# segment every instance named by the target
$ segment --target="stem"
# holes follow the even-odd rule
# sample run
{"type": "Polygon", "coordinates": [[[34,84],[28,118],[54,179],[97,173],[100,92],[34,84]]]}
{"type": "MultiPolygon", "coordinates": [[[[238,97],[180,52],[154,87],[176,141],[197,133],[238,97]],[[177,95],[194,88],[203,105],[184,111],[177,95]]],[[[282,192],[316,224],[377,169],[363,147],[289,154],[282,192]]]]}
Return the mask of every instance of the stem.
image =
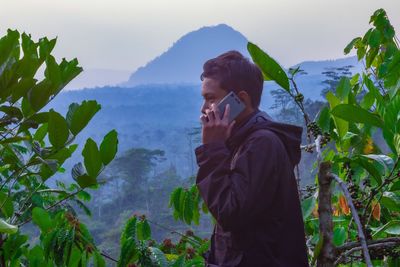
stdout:
{"type": "MultiPolygon", "coordinates": [[[[361,246],[357,246],[355,247],[354,247],[340,255],[340,257],[335,261],[335,265],[336,265],[342,262],[343,259],[346,259],[346,257],[355,252],[363,249],[363,247],[361,246]]],[[[371,244],[368,245],[368,248],[377,248],[388,247],[392,247],[398,245],[400,242],[386,241],[387,242],[383,242],[371,244]]]]}
{"type": "Polygon", "coordinates": [[[169,231],[172,233],[180,235],[182,237],[184,237],[191,240],[192,241],[198,244],[199,245],[203,245],[197,240],[193,239],[190,237],[186,235],[169,228],[165,226],[159,224],[150,220],[147,217],[146,219],[147,221],[159,227],[169,231]]]}
{"type": "Polygon", "coordinates": [[[370,257],[366,240],[363,230],[363,227],[359,218],[357,211],[354,206],[353,201],[347,188],[344,182],[336,175],[330,172],[330,176],[332,180],[333,179],[338,183],[342,190],[346,199],[351,210],[352,216],[357,226],[358,233],[360,240],[361,245],[363,252],[365,261],[368,267],[373,267],[370,257]]]}
{"type": "MultiPolygon", "coordinates": [[[[380,191],[384,186],[389,184],[399,177],[396,176],[392,177],[400,162],[400,157],[398,157],[390,173],[386,179],[384,179],[384,182],[373,191],[371,193],[370,197],[366,206],[365,207],[364,213],[363,216],[365,216],[368,209],[374,198],[380,191]]],[[[371,213],[372,215],[372,210],[371,213]]]]}
{"type": "Polygon", "coordinates": [[[118,260],[115,259],[110,256],[104,252],[100,252],[101,255],[110,260],[114,262],[118,263],[118,260]]]}
{"type": "MultiPolygon", "coordinates": [[[[71,194],[70,194],[64,198],[60,200],[52,205],[46,208],[45,209],[45,210],[49,210],[57,206],[66,200],[67,200],[72,197],[76,195],[82,191],[83,191],[83,188],[82,188],[77,191],[71,194]]],[[[32,220],[32,217],[29,218],[25,221],[18,225],[18,227],[20,227],[28,223],[32,220]]]]}

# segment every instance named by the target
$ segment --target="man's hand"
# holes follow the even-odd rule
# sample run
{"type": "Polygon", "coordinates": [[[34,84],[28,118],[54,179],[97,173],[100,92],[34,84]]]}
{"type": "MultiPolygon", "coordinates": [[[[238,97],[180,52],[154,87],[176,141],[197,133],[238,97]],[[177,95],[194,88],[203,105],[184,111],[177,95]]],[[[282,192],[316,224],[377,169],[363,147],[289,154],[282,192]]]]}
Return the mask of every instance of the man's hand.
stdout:
{"type": "Polygon", "coordinates": [[[208,143],[221,141],[225,142],[225,141],[230,135],[233,127],[235,123],[235,120],[229,124],[228,121],[230,110],[229,104],[226,105],[224,115],[222,119],[220,118],[220,114],[219,110],[216,105],[212,104],[210,109],[206,109],[206,115],[201,115],[200,119],[203,125],[202,132],[202,143],[204,144],[208,143]]]}

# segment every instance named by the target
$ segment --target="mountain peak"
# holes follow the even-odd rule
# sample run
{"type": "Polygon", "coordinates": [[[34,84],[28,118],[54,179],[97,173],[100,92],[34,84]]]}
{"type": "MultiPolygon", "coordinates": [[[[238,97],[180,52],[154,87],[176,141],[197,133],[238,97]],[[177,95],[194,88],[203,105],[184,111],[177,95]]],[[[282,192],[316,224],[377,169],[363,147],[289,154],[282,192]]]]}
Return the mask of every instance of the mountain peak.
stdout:
{"type": "Polygon", "coordinates": [[[200,82],[200,76],[204,62],[209,59],[217,56],[229,50],[236,50],[249,57],[247,50],[247,38],[237,31],[228,25],[223,23],[212,26],[205,26],[197,30],[187,33],[178,40],[165,52],[134,72],[123,86],[133,86],[141,84],[161,84],[176,83],[191,84],[200,82]]]}

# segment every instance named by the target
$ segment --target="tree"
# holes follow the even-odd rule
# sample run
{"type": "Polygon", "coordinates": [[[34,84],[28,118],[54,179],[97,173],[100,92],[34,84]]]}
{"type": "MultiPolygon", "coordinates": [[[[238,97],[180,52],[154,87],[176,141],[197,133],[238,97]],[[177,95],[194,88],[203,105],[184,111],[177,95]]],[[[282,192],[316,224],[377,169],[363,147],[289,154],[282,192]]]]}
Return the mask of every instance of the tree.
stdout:
{"type": "Polygon", "coordinates": [[[74,202],[86,210],[84,202],[91,197],[85,189],[99,186],[97,178],[102,171],[113,159],[117,150],[117,133],[113,130],[106,135],[99,146],[89,137],[82,151],[83,163],[77,163],[72,170],[72,178],[76,181],[68,186],[61,182],[57,182],[57,187],[49,187],[47,181],[64,172],[62,165],[77,150],[77,145],[73,143],[75,138],[85,127],[101,107],[94,101],[85,101],[71,104],[65,117],[54,110],[42,111],[45,106],[75,77],[82,71],[76,59],[70,61],[63,59],[59,64],[51,54],[56,43],[56,39],[41,38],[38,42],[34,42],[29,35],[8,29],[7,35],[0,39],[0,194],[0,266],[18,266],[22,265],[43,266],[85,264],[92,260],[99,266],[104,266],[104,261],[100,252],[96,247],[85,225],[79,221],[70,203],[74,202]],[[31,221],[40,229],[40,241],[32,248],[29,243],[29,237],[19,229],[31,221]],[[45,63],[44,78],[39,81],[35,78],[38,70],[45,63]]]}

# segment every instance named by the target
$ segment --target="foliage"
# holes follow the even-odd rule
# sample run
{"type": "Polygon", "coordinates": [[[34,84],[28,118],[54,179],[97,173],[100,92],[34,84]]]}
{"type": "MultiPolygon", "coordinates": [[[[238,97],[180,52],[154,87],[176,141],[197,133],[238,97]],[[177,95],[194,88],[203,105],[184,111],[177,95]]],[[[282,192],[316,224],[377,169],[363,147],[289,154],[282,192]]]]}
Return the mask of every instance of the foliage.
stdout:
{"type": "Polygon", "coordinates": [[[98,266],[104,266],[104,262],[87,229],[76,217],[71,203],[73,202],[89,213],[83,201],[87,201],[91,196],[85,191],[89,187],[96,187],[99,183],[97,177],[116,155],[118,141],[116,132],[112,131],[103,139],[99,150],[97,144],[89,138],[82,153],[84,164],[78,162],[72,170],[72,177],[76,183],[67,186],[61,182],[57,182],[57,187],[50,187],[48,181],[64,171],[63,164],[78,147],[73,143],[76,137],[86,126],[92,118],[100,109],[100,105],[95,101],[84,101],[80,103],[72,103],[65,117],[53,109],[43,111],[44,107],[75,77],[82,71],[76,59],[69,61],[63,58],[59,64],[51,54],[56,43],[56,39],[41,38],[38,42],[34,42],[29,35],[8,29],[7,35],[0,39],[0,163],[0,266],[18,266],[22,265],[39,266],[71,266],[86,265],[92,261],[98,266]],[[40,239],[34,247],[30,239],[21,232],[21,228],[32,220],[40,232],[40,239]],[[44,63],[44,78],[38,82],[36,76],[44,63]]]}
{"type": "MultiPolygon", "coordinates": [[[[356,74],[351,77],[342,77],[337,83],[335,88],[327,92],[326,96],[329,106],[323,108],[314,122],[308,122],[308,131],[316,138],[321,135],[329,136],[332,145],[326,146],[322,153],[322,160],[332,162],[332,172],[346,182],[361,219],[362,226],[367,234],[367,240],[378,240],[383,243],[383,238],[399,236],[398,226],[399,216],[398,209],[400,193],[399,180],[400,175],[399,156],[399,142],[400,126],[399,122],[400,102],[400,63],[400,52],[394,30],[389,21],[384,10],[379,9],[372,16],[370,22],[374,25],[364,36],[355,38],[345,49],[345,53],[349,53],[352,48],[356,49],[359,60],[365,61],[366,68],[363,73],[356,74]],[[385,144],[381,147],[377,145],[377,139],[383,139],[385,144]]],[[[338,261],[346,242],[357,241],[357,229],[352,217],[346,200],[340,191],[335,191],[332,200],[334,207],[334,214],[333,242],[339,252],[337,256],[338,261]]],[[[312,193],[302,202],[302,206],[308,240],[308,245],[311,250],[310,258],[317,258],[319,244],[321,244],[317,210],[318,202],[316,193],[312,193]]],[[[381,265],[396,266],[396,260],[399,256],[399,243],[389,249],[371,249],[370,251],[374,264],[381,265]]],[[[352,258],[347,257],[339,262],[360,261],[362,257],[359,251],[352,254],[352,258]]],[[[260,51],[252,52],[252,57],[258,58],[260,51]]],[[[292,81],[293,86],[295,91],[296,84],[292,81]]]]}
{"type": "Polygon", "coordinates": [[[168,267],[181,267],[204,266],[204,260],[201,254],[205,252],[209,246],[209,241],[200,238],[190,231],[183,235],[179,242],[175,244],[169,239],[165,239],[162,243],[158,244],[153,240],[151,238],[151,230],[148,221],[145,216],[138,217],[134,216],[127,221],[121,236],[121,252],[118,266],[129,266],[168,267]]]}

